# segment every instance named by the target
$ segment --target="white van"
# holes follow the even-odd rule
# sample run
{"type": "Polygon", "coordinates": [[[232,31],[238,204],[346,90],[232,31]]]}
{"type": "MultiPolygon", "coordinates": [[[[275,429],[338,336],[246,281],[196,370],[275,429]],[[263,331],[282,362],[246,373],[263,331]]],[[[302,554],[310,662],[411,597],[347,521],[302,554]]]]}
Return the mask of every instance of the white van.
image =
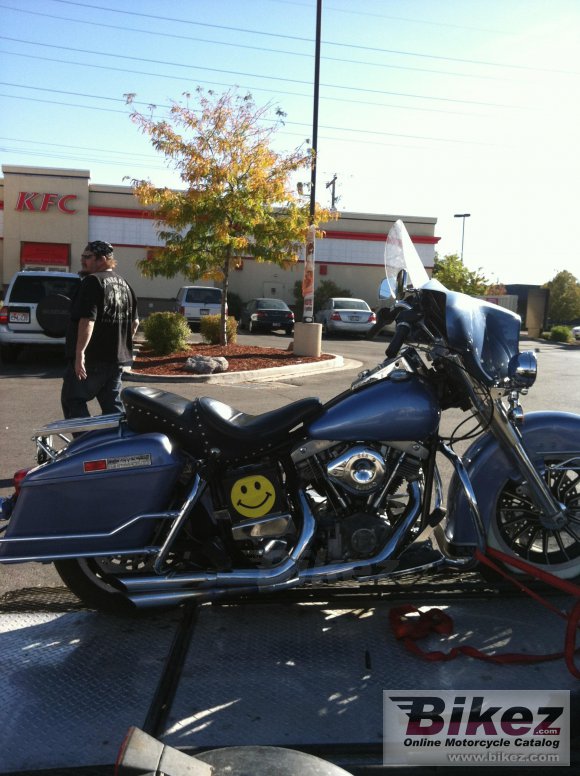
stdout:
{"type": "Polygon", "coordinates": [[[184,315],[190,325],[198,325],[202,317],[208,315],[220,314],[223,294],[222,289],[213,287],[195,286],[185,286],[179,289],[176,299],[176,312],[184,315]]]}
{"type": "Polygon", "coordinates": [[[14,363],[23,347],[27,345],[40,346],[63,346],[65,342],[65,335],[70,313],[71,300],[81,283],[81,279],[77,274],[57,271],[34,271],[24,270],[16,273],[9,284],[0,313],[0,356],[5,364],[14,363]]]}

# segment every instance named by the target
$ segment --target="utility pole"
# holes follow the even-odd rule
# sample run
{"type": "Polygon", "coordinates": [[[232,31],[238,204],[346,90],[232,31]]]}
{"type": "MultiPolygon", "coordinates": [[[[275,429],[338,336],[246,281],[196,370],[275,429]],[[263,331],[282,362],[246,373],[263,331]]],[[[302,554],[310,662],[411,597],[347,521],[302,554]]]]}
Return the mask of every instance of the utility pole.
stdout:
{"type": "Polygon", "coordinates": [[[318,130],[319,91],[320,73],[321,26],[322,4],[322,0],[317,0],[316,32],[315,49],[315,63],[314,82],[313,105],[312,155],[311,168],[310,205],[310,223],[314,224],[316,193],[316,176],[317,154],[318,130]]]}
{"type": "Polygon", "coordinates": [[[315,215],[317,149],[320,66],[321,30],[322,0],[317,0],[315,55],[314,90],[312,149],[311,170],[309,228],[307,237],[302,290],[304,302],[303,309],[303,323],[314,323],[315,244],[316,240],[315,215]]]}
{"type": "Polygon", "coordinates": [[[337,174],[335,173],[331,181],[326,184],[326,189],[331,188],[331,209],[334,210],[336,209],[335,205],[337,200],[335,192],[336,181],[337,179],[337,174]]]}

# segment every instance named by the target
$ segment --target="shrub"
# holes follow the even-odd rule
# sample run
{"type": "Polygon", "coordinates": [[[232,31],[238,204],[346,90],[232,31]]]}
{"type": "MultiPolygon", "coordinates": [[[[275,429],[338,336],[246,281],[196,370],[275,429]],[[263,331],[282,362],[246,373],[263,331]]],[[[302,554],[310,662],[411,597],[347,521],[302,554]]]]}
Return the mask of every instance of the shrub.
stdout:
{"type": "Polygon", "coordinates": [[[143,324],[143,330],[147,342],[155,354],[164,355],[188,349],[190,330],[186,319],[182,314],[170,312],[157,312],[148,316],[143,324]]]}
{"type": "Polygon", "coordinates": [[[571,341],[572,337],[572,333],[570,327],[561,325],[552,327],[550,331],[550,339],[554,341],[561,342],[567,342],[571,341]]]}
{"type": "MultiPolygon", "coordinates": [[[[211,344],[220,344],[220,337],[221,315],[207,315],[202,317],[200,324],[200,333],[204,342],[211,344]]],[[[226,321],[227,343],[235,343],[237,339],[237,322],[235,317],[229,316],[226,321]]]]}

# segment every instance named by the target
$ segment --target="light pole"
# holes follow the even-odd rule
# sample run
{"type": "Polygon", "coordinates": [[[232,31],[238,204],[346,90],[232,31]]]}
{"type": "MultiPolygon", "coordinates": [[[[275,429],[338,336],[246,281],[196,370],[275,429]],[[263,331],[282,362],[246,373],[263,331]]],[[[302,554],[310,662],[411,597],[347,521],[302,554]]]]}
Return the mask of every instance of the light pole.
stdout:
{"type": "Polygon", "coordinates": [[[470,217],[471,213],[464,213],[462,214],[455,214],[454,217],[463,219],[462,226],[462,231],[461,254],[461,261],[463,264],[463,254],[464,242],[465,220],[466,218],[470,217]]]}

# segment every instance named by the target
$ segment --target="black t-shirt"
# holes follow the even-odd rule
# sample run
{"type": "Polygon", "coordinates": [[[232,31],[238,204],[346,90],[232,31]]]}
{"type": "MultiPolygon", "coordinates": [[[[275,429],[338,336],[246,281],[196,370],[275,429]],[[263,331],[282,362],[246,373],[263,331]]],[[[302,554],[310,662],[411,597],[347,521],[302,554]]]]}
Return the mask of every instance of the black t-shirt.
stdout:
{"type": "Polygon", "coordinates": [[[71,358],[75,357],[78,328],[78,321],[84,317],[95,322],[92,336],[85,353],[86,363],[101,362],[124,364],[131,364],[133,347],[132,336],[133,323],[137,318],[137,299],[129,284],[119,275],[113,271],[93,273],[84,278],[80,284],[71,306],[71,316],[66,345],[67,355],[71,358]]]}

